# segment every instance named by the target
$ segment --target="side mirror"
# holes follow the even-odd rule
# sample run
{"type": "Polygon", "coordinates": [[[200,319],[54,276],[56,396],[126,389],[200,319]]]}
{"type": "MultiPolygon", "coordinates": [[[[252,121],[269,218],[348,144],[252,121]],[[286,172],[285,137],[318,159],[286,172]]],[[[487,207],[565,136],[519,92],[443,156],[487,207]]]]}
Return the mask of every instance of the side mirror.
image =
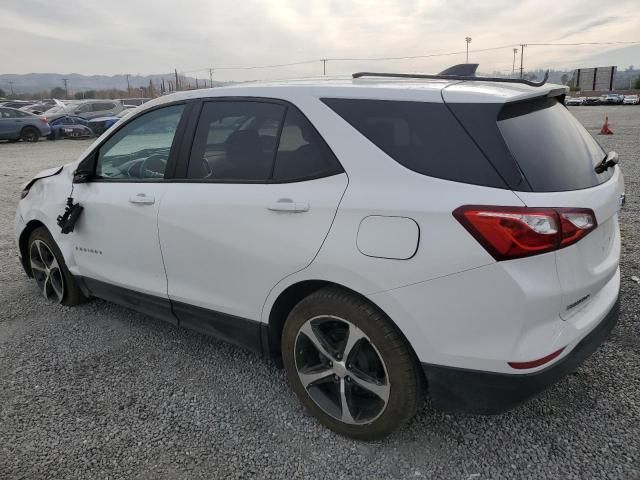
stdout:
{"type": "Polygon", "coordinates": [[[86,183],[90,181],[94,173],[97,156],[97,152],[94,152],[94,154],[90,155],[83,160],[82,160],[73,174],[73,183],[86,183]]]}
{"type": "Polygon", "coordinates": [[[76,170],[74,173],[73,178],[73,182],[74,184],[85,183],[89,182],[89,181],[91,177],[91,173],[89,172],[83,172],[76,170]]]}

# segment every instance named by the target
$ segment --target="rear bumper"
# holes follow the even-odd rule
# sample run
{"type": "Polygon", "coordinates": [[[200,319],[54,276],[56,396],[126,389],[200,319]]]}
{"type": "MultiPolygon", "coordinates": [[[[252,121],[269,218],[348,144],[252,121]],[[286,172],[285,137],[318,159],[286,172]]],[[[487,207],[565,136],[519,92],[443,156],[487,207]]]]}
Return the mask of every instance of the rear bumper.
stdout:
{"type": "Polygon", "coordinates": [[[606,338],[617,322],[619,315],[619,298],[602,321],[586,336],[577,344],[571,352],[556,363],[543,370],[528,374],[512,374],[485,372],[426,364],[422,364],[429,386],[429,393],[434,407],[446,410],[456,410],[479,414],[497,414],[508,410],[539,393],[566,375],[575,371],[599,346],[606,338]]]}

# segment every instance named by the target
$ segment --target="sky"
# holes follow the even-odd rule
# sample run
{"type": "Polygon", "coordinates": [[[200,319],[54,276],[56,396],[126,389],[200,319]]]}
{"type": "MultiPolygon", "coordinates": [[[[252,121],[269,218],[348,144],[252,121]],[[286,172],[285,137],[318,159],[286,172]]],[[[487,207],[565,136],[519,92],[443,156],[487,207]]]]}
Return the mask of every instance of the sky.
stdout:
{"type": "MultiPolygon", "coordinates": [[[[303,77],[322,74],[322,58],[367,58],[427,55],[458,52],[454,55],[404,60],[327,61],[327,74],[344,74],[363,69],[388,71],[435,72],[447,66],[465,61],[465,36],[471,37],[469,61],[480,63],[481,72],[501,71],[508,74],[513,68],[513,48],[516,44],[640,41],[640,12],[638,0],[617,0],[613,2],[598,0],[302,0],[100,0],[0,0],[0,73],[54,72],[59,73],[108,74],[127,73],[136,74],[169,73],[175,68],[192,76],[209,77],[208,68],[214,67],[214,80],[243,80],[303,77]],[[263,69],[237,69],[233,67],[296,63],[309,60],[313,62],[293,66],[263,69]]],[[[625,47],[620,45],[548,47],[531,45],[525,48],[525,68],[572,68],[589,65],[593,56],[606,60],[608,51],[625,47]]],[[[640,66],[639,48],[616,51],[618,62],[640,66]]]]}

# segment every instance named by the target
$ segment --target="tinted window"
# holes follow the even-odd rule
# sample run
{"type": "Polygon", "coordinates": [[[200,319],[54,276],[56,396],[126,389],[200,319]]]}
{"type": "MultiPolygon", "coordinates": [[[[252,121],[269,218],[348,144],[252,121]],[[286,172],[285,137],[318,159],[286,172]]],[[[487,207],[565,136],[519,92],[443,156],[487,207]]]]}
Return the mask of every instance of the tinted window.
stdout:
{"type": "Polygon", "coordinates": [[[306,118],[296,109],[289,107],[287,112],[286,119],[280,137],[273,179],[277,181],[289,181],[331,175],[341,172],[342,168],[333,154],[317,132],[306,118]]]}
{"type": "Polygon", "coordinates": [[[1,118],[14,118],[14,112],[10,110],[6,109],[0,109],[0,112],[1,118]]]}
{"type": "Polygon", "coordinates": [[[86,113],[92,111],[92,104],[88,103],[81,105],[75,109],[75,112],[78,113],[86,113]]]}
{"type": "Polygon", "coordinates": [[[271,177],[277,136],[283,117],[285,108],[281,105],[261,102],[221,101],[219,102],[208,102],[204,104],[196,131],[189,162],[188,177],[194,179],[253,181],[267,180],[271,177]]]}
{"type": "Polygon", "coordinates": [[[348,99],[322,99],[325,103],[379,148],[400,164],[418,173],[444,179],[474,184],[504,188],[504,183],[494,169],[444,104],[419,102],[348,99]]]}
{"type": "Polygon", "coordinates": [[[104,103],[96,103],[92,104],[93,111],[103,111],[112,109],[115,106],[111,103],[107,102],[102,102],[104,103]]]}
{"type": "Polygon", "coordinates": [[[582,189],[592,187],[609,179],[613,172],[612,168],[599,175],[594,172],[594,166],[604,158],[605,153],[594,139],[568,110],[555,99],[542,99],[534,102],[516,103],[504,107],[498,118],[498,126],[508,147],[534,191],[562,191],[582,189]]]}
{"type": "Polygon", "coordinates": [[[171,146],[185,105],[175,105],[158,109],[145,114],[128,123],[105,142],[100,148],[96,168],[96,176],[100,178],[117,179],[154,179],[163,178],[171,146]]]}

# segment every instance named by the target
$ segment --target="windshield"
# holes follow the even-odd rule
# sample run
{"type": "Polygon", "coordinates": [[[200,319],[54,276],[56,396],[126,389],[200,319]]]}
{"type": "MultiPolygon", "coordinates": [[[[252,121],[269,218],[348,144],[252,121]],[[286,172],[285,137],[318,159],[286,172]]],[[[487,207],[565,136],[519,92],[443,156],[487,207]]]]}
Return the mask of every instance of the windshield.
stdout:
{"type": "Polygon", "coordinates": [[[606,181],[612,176],[613,168],[601,174],[595,174],[594,166],[602,161],[606,154],[596,141],[566,108],[555,99],[546,98],[532,102],[508,104],[504,107],[499,116],[498,126],[509,149],[534,191],[564,191],[590,188],[606,181]]]}

